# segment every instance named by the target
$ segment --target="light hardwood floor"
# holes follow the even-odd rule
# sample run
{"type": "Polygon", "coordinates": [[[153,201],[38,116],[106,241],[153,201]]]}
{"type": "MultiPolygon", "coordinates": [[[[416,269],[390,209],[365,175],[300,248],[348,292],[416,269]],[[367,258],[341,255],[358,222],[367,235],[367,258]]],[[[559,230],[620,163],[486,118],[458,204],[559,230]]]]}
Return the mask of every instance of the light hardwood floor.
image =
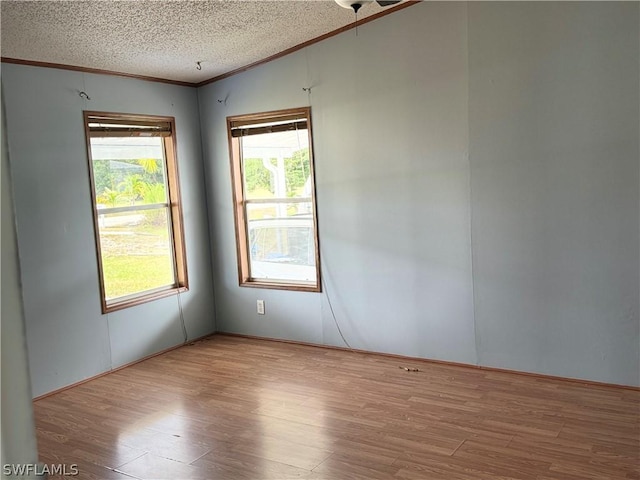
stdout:
{"type": "Polygon", "coordinates": [[[387,479],[480,480],[489,479],[573,480],[640,479],[640,391],[589,385],[484,370],[397,359],[384,356],[217,335],[34,402],[41,462],[78,464],[79,478],[152,479],[387,479]],[[400,367],[419,368],[417,373],[400,367]]]}

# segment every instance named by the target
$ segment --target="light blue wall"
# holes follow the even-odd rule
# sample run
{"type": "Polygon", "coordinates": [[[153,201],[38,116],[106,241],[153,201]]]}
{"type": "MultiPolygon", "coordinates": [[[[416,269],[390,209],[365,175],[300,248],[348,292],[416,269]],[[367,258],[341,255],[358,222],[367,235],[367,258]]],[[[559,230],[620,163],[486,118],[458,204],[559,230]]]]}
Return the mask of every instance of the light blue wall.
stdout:
{"type": "Polygon", "coordinates": [[[329,298],[346,339],[356,348],[632,385],[640,385],[639,106],[639,19],[637,3],[489,3],[425,2],[360,27],[290,55],[199,89],[199,94],[219,330],[342,346],[328,303],[329,298]],[[322,267],[326,289],[320,294],[238,288],[225,116],[306,105],[312,106],[322,267]],[[267,315],[256,315],[255,300],[265,298],[267,315]],[[301,89],[311,86],[310,97],[301,89]]]}
{"type": "Polygon", "coordinates": [[[466,4],[454,3],[412,7],[361,27],[356,38],[354,30],[247,72],[200,89],[199,95],[212,227],[218,330],[343,346],[328,303],[330,299],[344,335],[353,348],[470,363],[476,363],[472,303],[467,101],[466,4]],[[308,105],[312,107],[318,214],[324,294],[274,291],[238,287],[225,117],[232,115],[308,105]],[[267,315],[256,316],[256,301],[265,298],[267,315]],[[313,87],[309,97],[301,87],[313,87]],[[228,98],[225,106],[216,100],[228,98]]]}
{"type": "MultiPolygon", "coordinates": [[[[3,101],[0,127],[1,137],[1,167],[0,171],[1,189],[1,286],[1,316],[2,326],[0,334],[1,369],[0,450],[0,465],[13,464],[34,464],[38,460],[30,380],[28,366],[26,337],[18,261],[16,234],[7,142],[6,137],[4,103],[3,101]]],[[[3,471],[0,475],[2,479],[7,478],[3,471]]]]}
{"type": "Polygon", "coordinates": [[[470,109],[469,107],[476,313],[480,364],[636,385],[640,384],[639,331],[639,111],[640,107],[638,3],[595,2],[586,3],[469,4],[470,109]]]}
{"type": "Polygon", "coordinates": [[[95,375],[183,342],[178,296],[173,296],[105,315],[100,310],[99,288],[82,111],[89,110],[175,116],[190,289],[180,297],[189,340],[215,331],[211,272],[196,89],[114,77],[26,66],[2,64],[2,80],[6,103],[8,142],[11,158],[27,335],[33,392],[36,396],[95,375]],[[77,94],[85,90],[92,100],[86,102],[77,94]]]}

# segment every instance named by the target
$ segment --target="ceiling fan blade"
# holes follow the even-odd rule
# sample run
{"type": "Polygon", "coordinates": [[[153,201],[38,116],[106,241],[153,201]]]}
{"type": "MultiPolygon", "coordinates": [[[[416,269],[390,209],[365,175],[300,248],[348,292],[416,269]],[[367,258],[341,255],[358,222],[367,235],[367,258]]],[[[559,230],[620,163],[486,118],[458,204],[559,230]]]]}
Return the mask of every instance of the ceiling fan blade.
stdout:
{"type": "Polygon", "coordinates": [[[403,0],[376,0],[378,4],[382,7],[390,6],[401,2],[403,0]]]}

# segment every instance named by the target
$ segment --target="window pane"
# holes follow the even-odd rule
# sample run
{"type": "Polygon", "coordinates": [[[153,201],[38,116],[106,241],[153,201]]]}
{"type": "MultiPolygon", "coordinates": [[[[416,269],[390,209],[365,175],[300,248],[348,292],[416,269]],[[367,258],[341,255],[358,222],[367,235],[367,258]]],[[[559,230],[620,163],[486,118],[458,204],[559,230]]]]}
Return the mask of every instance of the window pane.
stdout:
{"type": "Polygon", "coordinates": [[[108,300],[175,284],[174,266],[167,208],[162,208],[111,214],[99,214],[98,218],[102,263],[104,275],[105,295],[108,300]]]}
{"type": "Polygon", "coordinates": [[[291,289],[317,292],[321,290],[317,245],[311,135],[311,111],[309,106],[271,112],[228,117],[234,200],[236,216],[236,236],[238,243],[238,273],[240,285],[279,289],[291,289]]]}
{"type": "Polygon", "coordinates": [[[289,204],[251,204],[247,206],[249,248],[251,277],[255,279],[303,282],[316,282],[316,265],[314,226],[310,202],[289,204]]]}
{"type": "Polygon", "coordinates": [[[91,137],[91,144],[96,200],[99,209],[151,203],[166,203],[165,161],[164,156],[163,139],[159,137],[91,137]]]}
{"type": "Polygon", "coordinates": [[[243,165],[245,196],[246,199],[257,199],[303,197],[311,197],[312,187],[311,182],[308,137],[308,129],[247,136],[241,138],[241,146],[243,154],[243,165]]]}
{"type": "Polygon", "coordinates": [[[92,112],[85,111],[84,116],[92,177],[94,215],[96,226],[96,240],[100,255],[99,262],[102,291],[102,312],[106,313],[156,299],[175,292],[188,289],[187,269],[175,146],[175,121],[173,117],[92,112]]]}

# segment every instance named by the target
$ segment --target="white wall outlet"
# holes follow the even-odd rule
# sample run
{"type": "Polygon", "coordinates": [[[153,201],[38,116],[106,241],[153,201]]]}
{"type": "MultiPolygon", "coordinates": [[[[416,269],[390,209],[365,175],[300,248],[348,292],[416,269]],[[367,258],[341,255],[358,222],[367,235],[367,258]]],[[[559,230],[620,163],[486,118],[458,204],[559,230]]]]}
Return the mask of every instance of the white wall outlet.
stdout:
{"type": "Polygon", "coordinates": [[[257,313],[261,315],[264,315],[265,313],[265,305],[264,300],[257,300],[257,313]]]}

